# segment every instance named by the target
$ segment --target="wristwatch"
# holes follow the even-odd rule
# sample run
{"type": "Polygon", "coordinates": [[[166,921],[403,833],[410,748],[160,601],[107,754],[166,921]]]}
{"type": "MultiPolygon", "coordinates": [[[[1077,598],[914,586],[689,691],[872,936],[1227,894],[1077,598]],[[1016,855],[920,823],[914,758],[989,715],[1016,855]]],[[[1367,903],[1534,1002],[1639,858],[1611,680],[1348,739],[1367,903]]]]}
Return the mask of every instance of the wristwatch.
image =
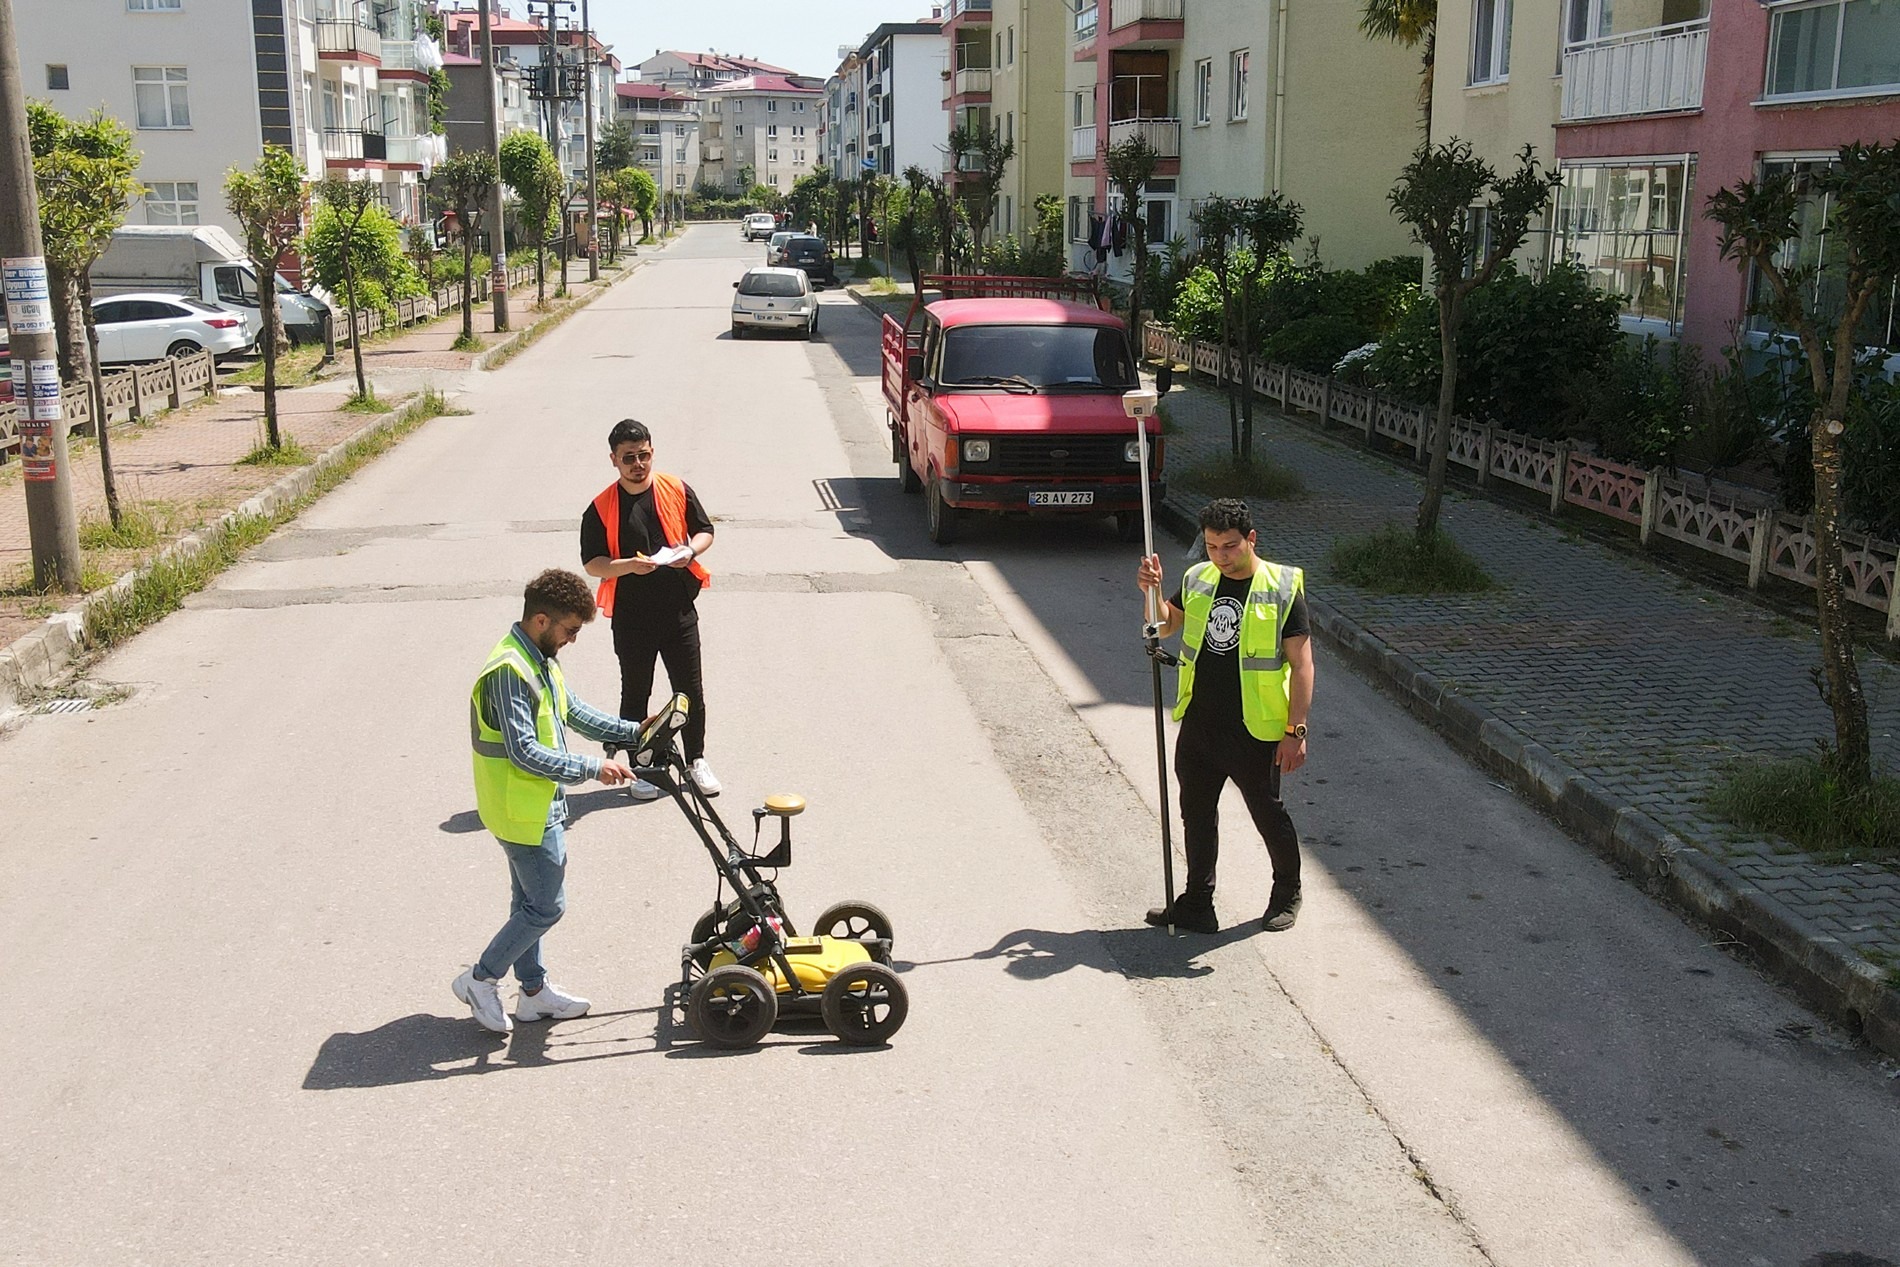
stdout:
{"type": "Polygon", "coordinates": [[[1288,726],[1286,737],[1303,741],[1307,738],[1308,728],[1304,722],[1288,726]]]}

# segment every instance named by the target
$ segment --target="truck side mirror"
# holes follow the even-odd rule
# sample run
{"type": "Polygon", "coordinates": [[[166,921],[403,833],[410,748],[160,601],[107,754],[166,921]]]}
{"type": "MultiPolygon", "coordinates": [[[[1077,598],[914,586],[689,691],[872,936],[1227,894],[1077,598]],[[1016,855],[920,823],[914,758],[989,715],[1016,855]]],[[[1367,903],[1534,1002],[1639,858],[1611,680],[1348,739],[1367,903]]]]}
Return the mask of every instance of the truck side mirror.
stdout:
{"type": "Polygon", "coordinates": [[[925,359],[922,353],[912,353],[906,359],[906,376],[913,380],[922,380],[925,369],[925,359]]]}
{"type": "Polygon", "coordinates": [[[1174,370],[1172,361],[1161,364],[1157,369],[1155,375],[1155,389],[1158,395],[1165,395],[1172,389],[1174,370]]]}

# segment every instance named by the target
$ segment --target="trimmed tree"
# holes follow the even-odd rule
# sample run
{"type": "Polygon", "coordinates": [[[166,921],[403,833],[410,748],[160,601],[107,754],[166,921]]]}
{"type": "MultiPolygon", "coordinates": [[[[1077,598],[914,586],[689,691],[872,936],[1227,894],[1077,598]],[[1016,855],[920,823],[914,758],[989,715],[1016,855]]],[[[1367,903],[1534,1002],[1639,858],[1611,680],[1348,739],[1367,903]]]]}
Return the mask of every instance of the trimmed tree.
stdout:
{"type": "Polygon", "coordinates": [[[1768,284],[1767,312],[1779,326],[1796,334],[1807,366],[1815,405],[1808,424],[1814,483],[1813,535],[1815,545],[1821,664],[1817,682],[1834,719],[1835,739],[1823,762],[1848,790],[1859,792],[1871,784],[1872,768],[1867,706],[1855,659],[1852,625],[1847,614],[1840,537],[1843,463],[1842,439],[1854,390],[1855,332],[1873,300],[1900,276],[1900,142],[1889,145],[1855,143],[1842,148],[1836,164],[1802,178],[1780,175],[1719,190],[1708,199],[1705,214],[1719,226],[1719,252],[1746,270],[1752,266],[1768,284]],[[1789,246],[1799,240],[1798,208],[1810,193],[1828,199],[1827,246],[1839,248],[1838,264],[1825,270],[1841,287],[1817,285],[1826,260],[1804,263],[1789,246]]]}
{"type": "Polygon", "coordinates": [[[1148,249],[1146,217],[1142,214],[1142,193],[1154,176],[1159,163],[1158,153],[1142,132],[1137,130],[1129,138],[1106,149],[1105,160],[1109,184],[1121,198],[1124,213],[1131,224],[1134,244],[1134,267],[1130,298],[1130,320],[1138,350],[1143,335],[1139,329],[1143,284],[1147,270],[1148,249]]]}
{"type": "Polygon", "coordinates": [[[227,207],[242,229],[246,249],[257,270],[263,323],[260,341],[263,356],[266,436],[268,448],[276,450],[283,446],[278,422],[276,367],[281,323],[275,284],[276,263],[298,238],[306,188],[301,164],[287,148],[268,145],[250,171],[234,167],[226,174],[225,189],[227,207]]]}
{"type": "Polygon", "coordinates": [[[566,184],[556,159],[543,138],[532,132],[517,129],[502,140],[499,149],[499,175],[518,198],[522,235],[535,250],[537,305],[545,305],[546,295],[545,257],[550,225],[566,184]]]}
{"type": "Polygon", "coordinates": [[[620,187],[628,200],[632,210],[642,223],[643,237],[651,237],[653,222],[659,203],[659,192],[657,183],[651,174],[637,167],[629,167],[619,173],[620,187]]]}
{"type": "Polygon", "coordinates": [[[454,211],[462,244],[461,293],[462,332],[456,342],[465,347],[474,344],[472,291],[473,257],[479,224],[499,176],[495,159],[485,150],[471,150],[455,154],[436,168],[435,177],[443,198],[454,211]]]}
{"type": "Polygon", "coordinates": [[[1213,278],[1221,307],[1221,372],[1219,378],[1228,400],[1230,424],[1230,451],[1236,462],[1242,459],[1241,409],[1238,384],[1227,371],[1233,360],[1237,304],[1234,295],[1236,264],[1235,240],[1238,232],[1240,210],[1239,201],[1219,196],[1206,198],[1190,215],[1200,238],[1197,259],[1213,278]]]}
{"type": "Polygon", "coordinates": [[[82,123],[74,123],[42,103],[28,102],[29,129],[45,259],[57,310],[62,378],[87,380],[110,523],[115,530],[121,525],[122,513],[112,461],[110,429],[105,422],[97,333],[92,311],[91,266],[110,245],[113,231],[123,223],[127,204],[145,191],[133,175],[140,161],[128,129],[98,109],[82,123]],[[76,324],[79,337],[75,347],[73,337],[76,324]]]}
{"type": "MultiPolygon", "coordinates": [[[[981,267],[985,237],[994,218],[1006,166],[1015,156],[1015,142],[1003,140],[1001,124],[988,128],[972,122],[952,130],[947,143],[951,158],[950,180],[946,183],[956,203],[961,205],[970,226],[972,257],[976,267],[981,267]],[[965,170],[965,158],[976,159],[974,170],[965,170]]],[[[954,262],[946,257],[946,271],[954,271],[954,262]]]]}
{"type": "Polygon", "coordinates": [[[1517,170],[1503,178],[1465,142],[1454,137],[1440,146],[1421,143],[1388,196],[1394,212],[1409,227],[1412,240],[1429,250],[1432,286],[1439,312],[1441,378],[1426,485],[1417,515],[1416,534],[1421,551],[1435,542],[1446,479],[1458,373],[1458,339],[1468,295],[1488,282],[1522,244],[1534,219],[1542,213],[1561,177],[1540,167],[1529,144],[1519,153],[1517,170]]]}
{"type": "Polygon", "coordinates": [[[1261,278],[1269,265],[1286,254],[1290,246],[1301,234],[1303,209],[1277,192],[1265,198],[1245,200],[1238,204],[1236,230],[1248,249],[1238,260],[1236,294],[1238,307],[1233,326],[1238,335],[1241,418],[1241,462],[1252,461],[1255,396],[1251,389],[1253,358],[1255,353],[1253,299],[1261,293],[1261,278]]]}
{"type": "Polygon", "coordinates": [[[351,347],[356,386],[355,401],[365,402],[370,399],[362,352],[362,332],[356,324],[359,305],[356,263],[356,235],[370,207],[379,205],[379,187],[368,182],[332,177],[321,182],[316,189],[317,198],[333,217],[340,248],[341,273],[346,303],[351,322],[351,347]]]}

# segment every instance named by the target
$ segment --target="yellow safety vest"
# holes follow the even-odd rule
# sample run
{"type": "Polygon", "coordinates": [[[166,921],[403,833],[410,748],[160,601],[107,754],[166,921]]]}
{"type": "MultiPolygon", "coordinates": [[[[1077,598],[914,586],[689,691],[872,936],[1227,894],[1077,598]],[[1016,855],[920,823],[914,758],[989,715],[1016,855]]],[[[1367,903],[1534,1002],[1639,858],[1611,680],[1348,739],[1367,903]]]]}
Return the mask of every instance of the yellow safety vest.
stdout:
{"type": "MultiPolygon", "coordinates": [[[[1242,613],[1238,649],[1243,720],[1252,737],[1274,743],[1285,736],[1289,711],[1291,666],[1286,662],[1279,636],[1294,601],[1303,591],[1303,570],[1259,560],[1242,613]]],[[[1209,561],[1190,570],[1182,580],[1183,640],[1174,717],[1178,722],[1186,715],[1192,697],[1195,663],[1201,648],[1221,575],[1217,566],[1209,561]]]]}
{"type": "Polygon", "coordinates": [[[548,677],[554,689],[546,692],[527,649],[512,629],[491,652],[470,693],[470,721],[474,781],[479,815],[484,826],[502,841],[520,845],[540,845],[558,787],[554,781],[522,769],[508,759],[501,733],[483,717],[482,698],[485,682],[493,672],[511,672],[523,680],[536,697],[535,729],[537,740],[546,747],[560,749],[557,719],[567,717],[569,700],[560,666],[551,657],[547,661],[548,677]]]}

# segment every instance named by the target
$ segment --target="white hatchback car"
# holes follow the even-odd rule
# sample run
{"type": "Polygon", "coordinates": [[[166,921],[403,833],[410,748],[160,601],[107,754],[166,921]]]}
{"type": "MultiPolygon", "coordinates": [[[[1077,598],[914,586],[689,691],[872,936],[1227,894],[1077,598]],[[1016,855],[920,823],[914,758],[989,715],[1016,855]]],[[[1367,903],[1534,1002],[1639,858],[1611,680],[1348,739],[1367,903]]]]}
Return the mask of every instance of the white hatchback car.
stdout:
{"type": "Polygon", "coordinates": [[[252,342],[240,316],[188,296],[162,293],[129,293],[95,300],[92,312],[98,335],[101,364],[157,360],[204,350],[219,356],[240,352],[252,342]]]}
{"type": "Polygon", "coordinates": [[[805,273],[798,268],[767,267],[750,269],[734,286],[736,290],[731,311],[731,336],[737,340],[753,330],[799,331],[807,339],[814,337],[818,329],[818,300],[805,273]]]}
{"type": "Polygon", "coordinates": [[[754,213],[745,217],[742,223],[742,235],[746,241],[765,240],[778,230],[777,217],[770,213],[754,213]]]}

